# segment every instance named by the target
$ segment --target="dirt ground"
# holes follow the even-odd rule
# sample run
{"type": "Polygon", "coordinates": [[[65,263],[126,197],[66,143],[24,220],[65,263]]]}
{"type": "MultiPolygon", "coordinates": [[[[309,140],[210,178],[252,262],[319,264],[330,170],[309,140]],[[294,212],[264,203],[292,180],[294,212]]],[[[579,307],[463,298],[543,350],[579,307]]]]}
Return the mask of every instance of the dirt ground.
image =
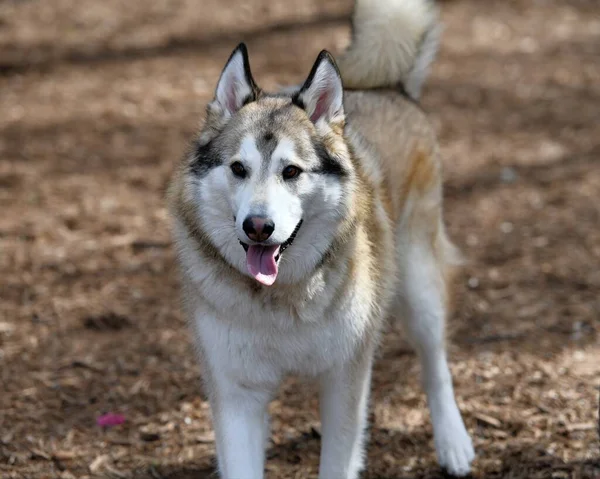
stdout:
{"type": "MultiPolygon", "coordinates": [[[[0,478],[78,478],[185,479],[214,477],[214,443],[194,355],[177,300],[177,287],[163,196],[169,174],[199,122],[225,60],[238,40],[247,40],[255,77],[266,89],[303,79],[321,47],[338,53],[348,41],[350,0],[245,0],[163,0],[150,2],[115,0],[0,0],[0,478]],[[126,423],[106,430],[96,425],[96,418],[107,411],[124,414],[126,423]]],[[[458,400],[478,453],[473,476],[480,478],[599,478],[598,407],[600,372],[600,13],[596,0],[443,1],[445,32],[441,51],[422,100],[439,133],[446,172],[446,217],[451,235],[470,260],[457,284],[457,307],[448,324],[449,349],[458,400]]],[[[389,328],[373,376],[367,479],[440,478],[415,357],[394,327],[389,328]]],[[[319,427],[314,387],[290,378],[272,405],[273,439],[268,452],[267,476],[279,479],[316,477],[319,446],[319,427]]]]}

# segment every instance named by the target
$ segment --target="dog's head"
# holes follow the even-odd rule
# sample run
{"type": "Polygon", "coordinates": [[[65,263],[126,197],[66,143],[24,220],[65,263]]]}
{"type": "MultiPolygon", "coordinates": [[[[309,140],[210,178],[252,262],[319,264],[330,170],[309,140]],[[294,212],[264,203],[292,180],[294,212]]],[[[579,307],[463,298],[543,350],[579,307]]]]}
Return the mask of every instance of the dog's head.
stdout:
{"type": "Polygon", "coordinates": [[[189,159],[187,174],[191,179],[193,200],[196,204],[197,221],[202,231],[226,261],[266,286],[276,281],[292,283],[304,277],[320,263],[331,244],[340,224],[348,216],[354,172],[344,132],[343,90],[340,76],[334,60],[326,51],[321,52],[303,86],[290,94],[267,94],[258,87],[252,78],[246,46],[242,43],[232,53],[219,79],[214,99],[207,107],[207,119],[189,159]]]}

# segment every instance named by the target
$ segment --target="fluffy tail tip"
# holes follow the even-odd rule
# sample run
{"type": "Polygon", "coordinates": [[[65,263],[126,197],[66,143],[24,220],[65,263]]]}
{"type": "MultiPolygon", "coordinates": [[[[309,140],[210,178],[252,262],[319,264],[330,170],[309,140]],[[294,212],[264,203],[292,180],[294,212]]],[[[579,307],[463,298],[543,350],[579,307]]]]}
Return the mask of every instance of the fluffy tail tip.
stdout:
{"type": "Polygon", "coordinates": [[[438,10],[433,0],[356,0],[353,18],[353,38],[351,44],[338,61],[345,87],[363,89],[398,86],[400,83],[411,97],[418,98],[429,69],[437,51],[441,30],[438,20],[438,10]]]}

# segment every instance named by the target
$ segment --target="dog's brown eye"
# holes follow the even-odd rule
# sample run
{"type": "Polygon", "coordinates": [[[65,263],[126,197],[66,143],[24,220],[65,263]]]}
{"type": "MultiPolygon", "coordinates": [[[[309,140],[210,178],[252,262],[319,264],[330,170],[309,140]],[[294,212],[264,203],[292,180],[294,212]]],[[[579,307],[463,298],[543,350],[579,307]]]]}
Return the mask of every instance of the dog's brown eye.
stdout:
{"type": "Polygon", "coordinates": [[[301,172],[300,168],[299,168],[295,166],[292,165],[285,167],[282,173],[283,177],[285,180],[289,180],[294,178],[298,176],[301,172]]]}
{"type": "Polygon", "coordinates": [[[246,170],[243,165],[239,162],[234,162],[230,167],[233,173],[236,177],[243,178],[245,177],[247,173],[246,170]]]}

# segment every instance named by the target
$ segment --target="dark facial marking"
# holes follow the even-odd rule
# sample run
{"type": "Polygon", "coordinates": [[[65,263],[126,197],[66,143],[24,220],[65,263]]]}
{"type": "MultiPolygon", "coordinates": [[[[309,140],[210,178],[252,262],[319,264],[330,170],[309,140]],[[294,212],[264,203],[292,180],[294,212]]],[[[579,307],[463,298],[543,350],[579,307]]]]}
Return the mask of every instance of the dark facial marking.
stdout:
{"type": "Polygon", "coordinates": [[[200,178],[204,177],[206,175],[213,169],[222,165],[222,161],[216,151],[211,142],[204,145],[195,145],[193,154],[194,158],[189,166],[191,173],[200,178]]]}
{"type": "Polygon", "coordinates": [[[340,162],[330,155],[323,143],[316,139],[313,139],[313,148],[320,161],[320,165],[315,169],[311,170],[315,173],[339,176],[345,176],[346,172],[340,162]]]}
{"type": "Polygon", "coordinates": [[[274,151],[277,146],[278,141],[272,131],[268,130],[266,132],[258,137],[256,144],[258,150],[261,154],[262,158],[268,161],[263,161],[262,165],[264,169],[268,169],[270,162],[269,160],[274,151]]]}

